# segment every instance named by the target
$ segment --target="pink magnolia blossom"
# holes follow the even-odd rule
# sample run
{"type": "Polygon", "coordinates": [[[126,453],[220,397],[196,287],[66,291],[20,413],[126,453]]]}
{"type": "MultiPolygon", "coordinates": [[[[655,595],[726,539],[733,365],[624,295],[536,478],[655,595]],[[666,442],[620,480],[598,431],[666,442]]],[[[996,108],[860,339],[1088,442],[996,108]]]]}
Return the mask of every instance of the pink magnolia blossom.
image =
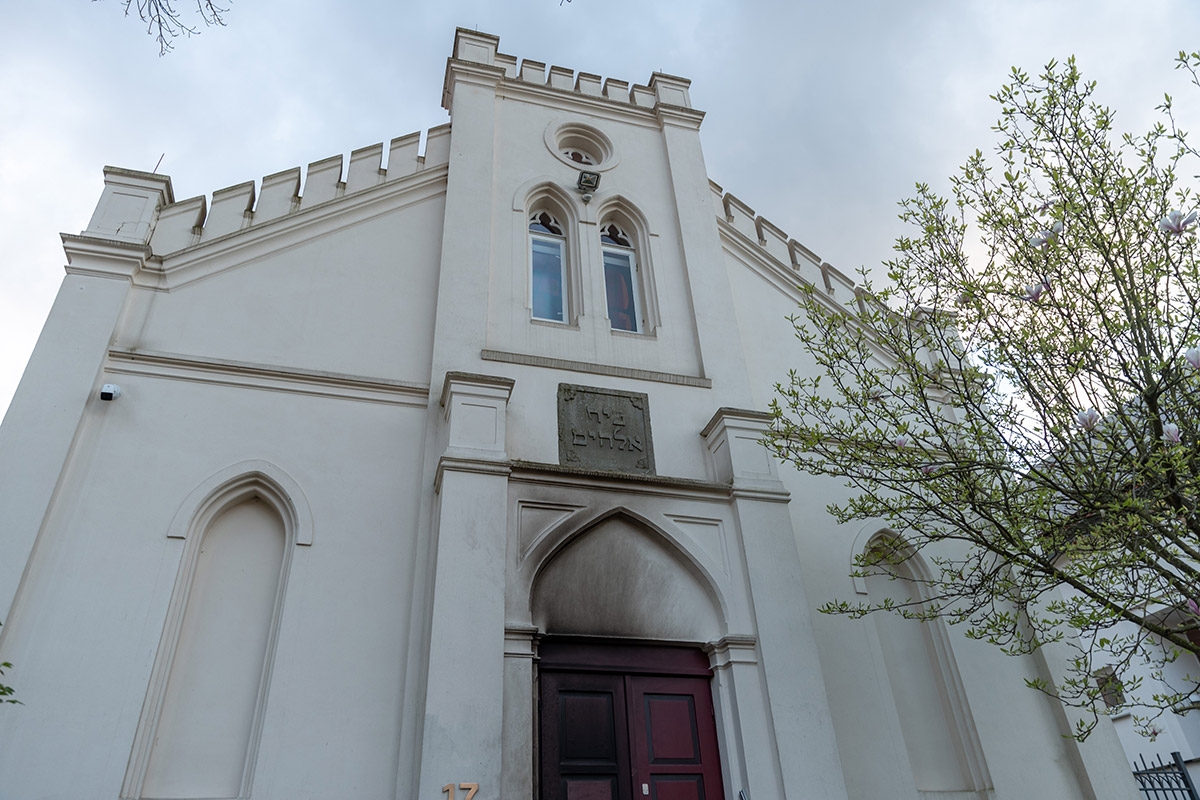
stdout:
{"type": "Polygon", "coordinates": [[[933,474],[938,470],[938,466],[934,464],[925,464],[920,467],[921,474],[928,476],[933,474]]]}
{"type": "Polygon", "coordinates": [[[1100,420],[1100,414],[1095,408],[1090,408],[1079,412],[1075,416],[1075,421],[1078,426],[1084,430],[1089,431],[1093,431],[1100,420]]]}
{"type": "Polygon", "coordinates": [[[1190,366],[1194,369],[1200,370],[1200,347],[1191,347],[1185,353],[1185,359],[1190,366]]]}
{"type": "Polygon", "coordinates": [[[908,436],[902,434],[895,437],[894,442],[895,447],[902,449],[908,446],[909,440],[908,436]]]}
{"type": "Polygon", "coordinates": [[[1047,244],[1056,239],[1063,229],[1063,225],[1062,221],[1056,221],[1047,229],[1041,230],[1029,240],[1031,245],[1038,248],[1046,246],[1047,244]]]}
{"type": "Polygon", "coordinates": [[[1021,296],[1022,299],[1032,302],[1036,302],[1040,299],[1042,295],[1050,290],[1050,285],[1048,281],[1044,279],[1039,283],[1030,285],[1026,287],[1024,292],[1021,296]]]}
{"type": "Polygon", "coordinates": [[[1172,444],[1177,444],[1181,442],[1181,435],[1178,425],[1174,423],[1164,423],[1162,438],[1165,442],[1172,444]]]}
{"type": "Polygon", "coordinates": [[[1186,606],[1189,612],[1194,616],[1200,617],[1200,606],[1193,598],[1188,598],[1186,601],[1186,606]]]}
{"type": "Polygon", "coordinates": [[[1161,231],[1179,236],[1195,225],[1197,221],[1197,212],[1194,211],[1186,215],[1182,211],[1176,210],[1171,210],[1168,214],[1159,221],[1158,226],[1161,231]]]}

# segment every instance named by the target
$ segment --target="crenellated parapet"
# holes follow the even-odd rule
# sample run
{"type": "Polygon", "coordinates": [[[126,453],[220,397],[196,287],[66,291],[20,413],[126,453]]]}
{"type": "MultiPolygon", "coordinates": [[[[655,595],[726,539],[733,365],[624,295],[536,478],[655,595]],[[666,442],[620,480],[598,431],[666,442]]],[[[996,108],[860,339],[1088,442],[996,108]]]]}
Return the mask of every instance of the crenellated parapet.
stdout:
{"type": "Polygon", "coordinates": [[[512,81],[520,85],[544,88],[587,98],[603,99],[647,110],[663,107],[691,109],[689,79],[658,72],[653,73],[647,85],[638,84],[563,67],[499,52],[499,36],[458,28],[456,32],[453,54],[448,65],[442,105],[449,111],[453,85],[451,77],[455,68],[483,67],[498,80],[512,81]]]}
{"type": "Polygon", "coordinates": [[[421,131],[351,151],[347,164],[342,153],[313,162],[305,168],[297,167],[264,177],[259,187],[250,181],[214,191],[210,201],[204,195],[161,206],[150,241],[152,252],[163,255],[321,205],[336,199],[368,190],[379,185],[404,179],[423,171],[446,165],[449,159],[450,123],[428,129],[424,152],[420,153],[421,131]],[[386,143],[388,158],[383,160],[386,143]]]}
{"type": "Polygon", "coordinates": [[[717,184],[710,181],[715,210],[719,221],[724,222],[726,230],[731,230],[742,245],[780,267],[785,274],[796,277],[803,283],[824,291],[833,302],[844,303],[854,297],[860,297],[864,291],[851,279],[764,217],[757,215],[753,208],[731,193],[726,192],[717,184]]]}

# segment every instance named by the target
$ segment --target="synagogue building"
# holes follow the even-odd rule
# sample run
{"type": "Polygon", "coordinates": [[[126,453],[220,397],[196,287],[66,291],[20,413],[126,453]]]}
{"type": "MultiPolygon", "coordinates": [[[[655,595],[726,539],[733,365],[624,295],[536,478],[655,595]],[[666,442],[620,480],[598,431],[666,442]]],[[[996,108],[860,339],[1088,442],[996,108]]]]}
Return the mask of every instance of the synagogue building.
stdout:
{"type": "Polygon", "coordinates": [[[177,200],[168,176],[108,167],[96,210],[81,234],[63,236],[67,274],[0,433],[0,656],[24,706],[0,706],[0,798],[359,800],[1133,800],[1137,791],[1113,727],[1105,721],[1084,744],[1070,738],[1074,718],[1024,681],[1060,675],[1053,652],[1017,659],[944,626],[876,614],[861,621],[815,613],[822,602],[910,592],[903,581],[850,579],[853,557],[896,531],[838,526],[824,508],[846,490],[777,463],[762,444],[774,382],[817,368],[796,348],[789,320],[804,286],[838,306],[856,299],[854,282],[708,177],[688,79],[658,72],[641,84],[505,55],[497,36],[458,29],[444,79],[447,124],[199,196],[177,200]]]}

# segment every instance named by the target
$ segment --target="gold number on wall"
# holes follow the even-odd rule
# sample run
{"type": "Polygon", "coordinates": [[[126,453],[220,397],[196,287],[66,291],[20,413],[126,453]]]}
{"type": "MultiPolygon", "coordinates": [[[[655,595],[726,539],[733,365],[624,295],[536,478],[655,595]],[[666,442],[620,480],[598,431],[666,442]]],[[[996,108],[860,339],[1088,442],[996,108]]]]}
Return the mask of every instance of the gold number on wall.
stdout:
{"type": "MultiPolygon", "coordinates": [[[[472,800],[480,787],[478,783],[464,782],[459,784],[457,788],[467,791],[465,800],[472,800]]],[[[444,786],[441,791],[448,795],[448,800],[455,800],[456,794],[456,787],[454,783],[449,783],[444,786]]]]}

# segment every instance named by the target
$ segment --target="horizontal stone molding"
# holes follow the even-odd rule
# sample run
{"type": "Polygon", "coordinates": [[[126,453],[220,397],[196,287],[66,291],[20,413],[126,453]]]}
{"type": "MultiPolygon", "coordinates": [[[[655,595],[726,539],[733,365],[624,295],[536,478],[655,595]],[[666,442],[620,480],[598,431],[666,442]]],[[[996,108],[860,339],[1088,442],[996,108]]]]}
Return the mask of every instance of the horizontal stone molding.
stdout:
{"type": "Polygon", "coordinates": [[[712,388],[711,379],[695,376],[588,362],[487,349],[483,349],[480,356],[483,360],[592,374],[702,388],[712,388]]]}
{"type": "Polygon", "coordinates": [[[504,654],[505,658],[533,659],[537,658],[536,647],[538,638],[541,630],[535,626],[518,623],[510,623],[505,625],[505,641],[504,654]]]}
{"type": "Polygon", "coordinates": [[[566,487],[584,487],[669,497],[726,500],[731,496],[731,485],[689,478],[665,476],[632,474],[584,469],[556,464],[519,460],[510,460],[511,482],[549,484],[566,487]]]}
{"type": "Polygon", "coordinates": [[[149,351],[111,348],[105,370],[109,374],[124,374],[266,390],[351,400],[426,408],[430,391],[426,384],[228,360],[149,351]]]}
{"type": "Polygon", "coordinates": [[[715,670],[728,668],[736,663],[752,665],[757,664],[758,660],[757,649],[757,637],[751,635],[729,634],[717,641],[704,645],[703,650],[709,655],[711,666],[715,670]]]}
{"type": "Polygon", "coordinates": [[[449,452],[440,458],[437,467],[434,484],[435,493],[440,493],[445,474],[449,472],[469,473],[485,475],[506,476],[511,474],[510,462],[484,458],[478,458],[449,452]]]}
{"type": "Polygon", "coordinates": [[[66,274],[130,280],[144,268],[150,255],[150,249],[146,245],[84,235],[64,234],[60,235],[67,258],[66,274]]]}

